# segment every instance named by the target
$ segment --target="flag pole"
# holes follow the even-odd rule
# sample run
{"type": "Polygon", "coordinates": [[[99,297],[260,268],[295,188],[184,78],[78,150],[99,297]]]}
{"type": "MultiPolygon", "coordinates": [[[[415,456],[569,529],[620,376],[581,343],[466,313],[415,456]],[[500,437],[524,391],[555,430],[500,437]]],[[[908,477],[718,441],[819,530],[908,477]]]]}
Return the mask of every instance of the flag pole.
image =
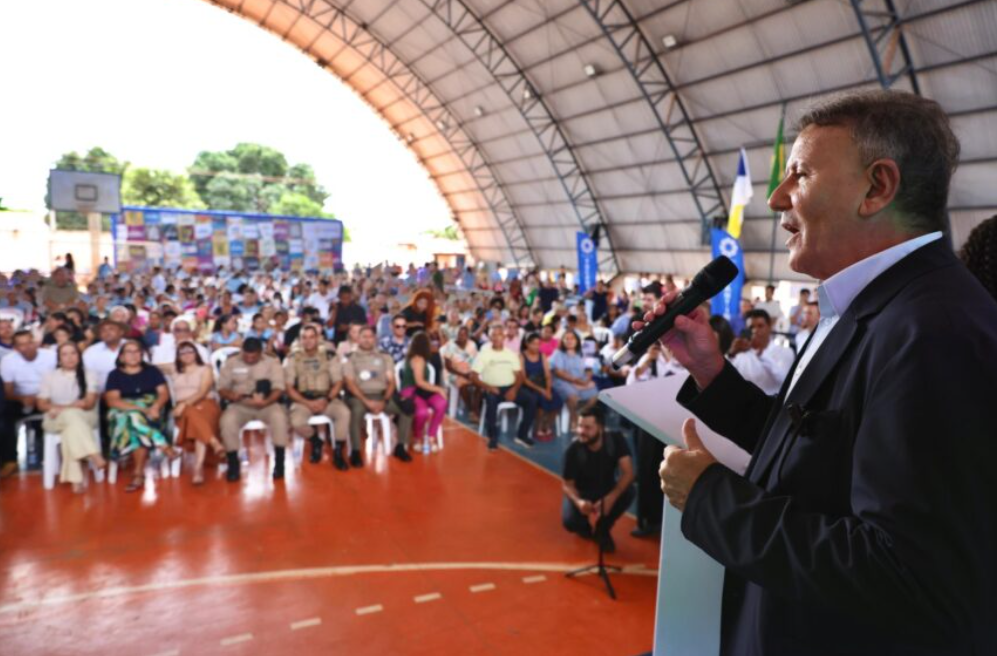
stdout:
{"type": "MultiPolygon", "coordinates": [[[[773,171],[769,187],[769,198],[774,190],[773,183],[775,180],[776,171],[775,170],[777,166],[784,168],[784,161],[780,161],[780,149],[784,149],[783,138],[783,128],[787,105],[785,101],[781,107],[781,112],[778,132],[773,154],[773,171]]],[[[769,284],[775,284],[774,275],[774,268],[775,252],[777,233],[779,225],[778,217],[778,213],[773,212],[773,225],[772,229],[770,251],[769,284]]],[[[782,179],[782,170],[778,171],[778,181],[782,179]]]]}

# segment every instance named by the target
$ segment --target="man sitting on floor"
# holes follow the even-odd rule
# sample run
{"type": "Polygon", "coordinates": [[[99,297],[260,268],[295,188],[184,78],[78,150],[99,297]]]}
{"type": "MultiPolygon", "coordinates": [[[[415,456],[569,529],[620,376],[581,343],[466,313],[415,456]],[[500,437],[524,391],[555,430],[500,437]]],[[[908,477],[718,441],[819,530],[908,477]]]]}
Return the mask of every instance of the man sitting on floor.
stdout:
{"type": "Polygon", "coordinates": [[[626,441],[619,433],[605,431],[604,419],[600,408],[581,409],[577,437],[566,450],[563,474],[564,497],[562,519],[565,528],[585,538],[599,540],[607,553],[615,552],[615,544],[610,533],[614,524],[630,505],[635,497],[633,467],[631,453],[626,441]]]}

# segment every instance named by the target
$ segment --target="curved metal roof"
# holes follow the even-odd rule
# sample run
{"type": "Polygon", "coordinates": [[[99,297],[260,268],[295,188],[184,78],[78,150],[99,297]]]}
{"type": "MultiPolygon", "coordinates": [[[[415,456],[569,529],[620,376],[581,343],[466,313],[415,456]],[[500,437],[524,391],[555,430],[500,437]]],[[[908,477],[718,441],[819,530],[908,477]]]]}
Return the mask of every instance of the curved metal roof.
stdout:
{"type": "Polygon", "coordinates": [[[473,253],[480,259],[550,268],[575,265],[575,231],[601,227],[600,269],[604,272],[694,272],[710,258],[702,240],[704,223],[727,208],[740,147],[747,148],[755,186],[742,237],[749,277],[800,278],[787,267],[785,252],[765,202],[772,143],[784,105],[790,119],[815,96],[849,88],[883,86],[912,90],[941,102],[964,146],[962,161],[951,186],[950,215],[954,242],[960,244],[974,225],[997,209],[997,0],[364,0],[208,0],[283,38],[351,86],[414,151],[451,207],[473,253]]]}

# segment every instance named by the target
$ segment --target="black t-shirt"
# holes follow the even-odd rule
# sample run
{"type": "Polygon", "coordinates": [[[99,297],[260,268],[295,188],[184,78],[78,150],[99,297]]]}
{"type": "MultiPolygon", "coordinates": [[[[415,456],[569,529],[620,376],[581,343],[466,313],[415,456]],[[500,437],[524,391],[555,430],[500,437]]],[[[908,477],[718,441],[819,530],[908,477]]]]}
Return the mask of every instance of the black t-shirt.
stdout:
{"type": "Polygon", "coordinates": [[[106,391],[119,391],[123,399],[136,399],[148,394],[156,394],[156,388],[160,385],[165,385],[166,381],[160,370],[156,366],[147,365],[137,374],[127,374],[119,368],[111,371],[107,380],[106,391]]]}
{"type": "Polygon", "coordinates": [[[367,321],[366,313],[362,306],[352,302],[349,306],[343,306],[338,303],[336,304],[335,333],[334,340],[337,345],[347,338],[349,326],[353,324],[361,324],[366,325],[367,321]]]}
{"type": "Polygon", "coordinates": [[[558,289],[553,287],[542,287],[539,291],[539,298],[541,307],[545,313],[550,312],[554,302],[558,299],[559,295],[558,289]]]}
{"type": "Polygon", "coordinates": [[[284,336],[284,344],[288,349],[298,337],[303,326],[302,323],[297,323],[286,330],[284,336]]]}
{"type": "Polygon", "coordinates": [[[608,310],[608,292],[599,292],[593,291],[591,297],[593,302],[592,311],[592,321],[595,322],[599,321],[608,310]]]}
{"type": "Polygon", "coordinates": [[[424,325],[418,326],[411,326],[407,328],[406,333],[407,336],[411,336],[418,332],[426,330],[427,314],[425,311],[421,312],[417,311],[413,306],[408,306],[403,309],[401,313],[409,323],[414,322],[419,322],[424,325]]]}
{"type": "Polygon", "coordinates": [[[590,501],[597,500],[611,491],[616,486],[618,463],[621,458],[631,456],[631,451],[624,437],[616,432],[607,432],[604,436],[603,444],[599,451],[593,452],[585,445],[576,441],[570,445],[565,455],[563,475],[564,479],[573,482],[581,497],[590,501]]]}

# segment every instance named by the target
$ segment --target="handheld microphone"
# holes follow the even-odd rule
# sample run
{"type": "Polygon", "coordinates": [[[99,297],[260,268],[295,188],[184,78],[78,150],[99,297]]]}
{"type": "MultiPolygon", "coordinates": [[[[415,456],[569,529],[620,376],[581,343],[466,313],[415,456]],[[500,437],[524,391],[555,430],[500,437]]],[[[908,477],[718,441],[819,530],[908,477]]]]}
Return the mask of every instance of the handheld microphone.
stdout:
{"type": "Polygon", "coordinates": [[[656,342],[666,333],[673,328],[676,318],[680,315],[687,315],[695,310],[701,304],[719,293],[733,281],[739,271],[735,264],[725,256],[721,255],[712,261],[696,274],[688,287],[682,291],[668,307],[665,313],[656,317],[642,329],[633,334],[626,345],[616,352],[612,359],[613,366],[617,370],[626,365],[637,360],[656,342]]]}

